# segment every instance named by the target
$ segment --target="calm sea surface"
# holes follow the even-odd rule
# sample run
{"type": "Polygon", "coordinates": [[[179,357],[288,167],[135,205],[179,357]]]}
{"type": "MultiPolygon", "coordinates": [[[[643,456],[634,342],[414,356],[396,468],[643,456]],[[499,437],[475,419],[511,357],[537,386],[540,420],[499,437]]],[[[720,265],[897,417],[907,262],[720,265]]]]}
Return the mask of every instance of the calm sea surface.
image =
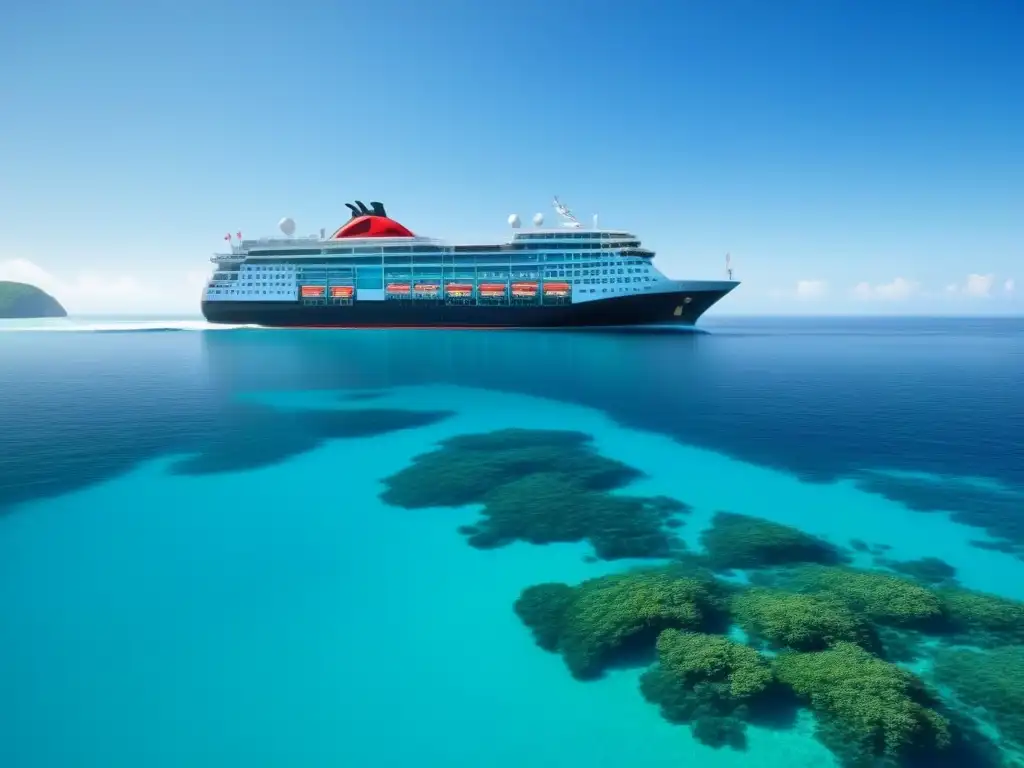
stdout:
{"type": "MultiPolygon", "coordinates": [[[[539,648],[512,608],[524,587],[545,582],[576,583],[636,566],[637,559],[600,559],[586,540],[541,545],[515,539],[480,549],[466,537],[482,506],[429,503],[482,459],[468,451],[461,467],[421,473],[411,490],[429,500],[410,509],[382,498],[389,479],[450,437],[508,429],[561,430],[588,435],[594,452],[639,470],[617,493],[672,497],[692,507],[676,534],[694,553],[718,509],[784,523],[850,550],[859,568],[935,556],[955,568],[958,586],[1024,601],[1024,319],[728,319],[708,318],[704,333],[309,331],[208,328],[198,321],[0,323],[0,764],[8,768],[138,768],[238,766],[436,766],[825,767],[840,763],[814,736],[814,717],[804,710],[786,727],[751,724],[745,750],[704,746],[686,725],[670,724],[637,691],[643,664],[624,664],[591,681],[574,680],[560,657],[539,648]]],[[[1012,757],[1012,723],[973,712],[993,745],[1012,757]]],[[[544,516],[569,502],[527,495],[518,503],[544,516]]],[[[939,684],[948,704],[970,696],[939,684]]],[[[928,664],[920,656],[906,664],[928,678],[928,664]]]]}

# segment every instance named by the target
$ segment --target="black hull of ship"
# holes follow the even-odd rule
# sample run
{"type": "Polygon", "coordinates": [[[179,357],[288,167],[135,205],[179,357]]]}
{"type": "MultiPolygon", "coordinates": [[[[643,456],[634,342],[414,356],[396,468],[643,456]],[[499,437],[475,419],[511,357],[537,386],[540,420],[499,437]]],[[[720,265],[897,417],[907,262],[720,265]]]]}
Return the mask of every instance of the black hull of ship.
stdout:
{"type": "Polygon", "coordinates": [[[443,301],[418,299],[412,300],[356,301],[348,305],[306,305],[299,302],[260,302],[204,301],[201,308],[204,316],[210,323],[283,327],[372,328],[588,328],[634,326],[692,326],[702,314],[726,294],[728,289],[638,294],[570,304],[529,306],[448,304],[443,301]]]}

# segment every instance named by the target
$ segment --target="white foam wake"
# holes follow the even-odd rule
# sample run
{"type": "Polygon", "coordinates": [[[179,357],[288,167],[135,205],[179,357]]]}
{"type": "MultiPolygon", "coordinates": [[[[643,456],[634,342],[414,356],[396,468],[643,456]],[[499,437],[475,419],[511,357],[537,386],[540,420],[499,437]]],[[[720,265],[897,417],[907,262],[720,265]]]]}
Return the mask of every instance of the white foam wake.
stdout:
{"type": "Polygon", "coordinates": [[[251,325],[235,325],[213,324],[201,319],[105,318],[67,318],[20,320],[0,320],[0,332],[130,332],[193,331],[217,331],[259,327],[251,325]]]}

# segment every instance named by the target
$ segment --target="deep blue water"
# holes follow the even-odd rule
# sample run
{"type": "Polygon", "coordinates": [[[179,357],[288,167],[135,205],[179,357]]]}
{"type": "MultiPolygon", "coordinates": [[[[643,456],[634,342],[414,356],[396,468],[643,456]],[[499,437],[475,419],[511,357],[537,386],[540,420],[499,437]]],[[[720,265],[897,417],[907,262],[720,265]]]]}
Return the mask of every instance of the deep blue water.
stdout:
{"type": "Polygon", "coordinates": [[[1024,319],[722,319],[710,318],[705,333],[660,335],[547,332],[181,330],[0,332],[0,764],[14,768],[246,765],[680,765],[832,765],[831,756],[802,730],[756,732],[746,757],[701,746],[638,697],[630,670],[591,684],[570,680],[557,658],[535,647],[509,608],[523,586],[554,579],[575,583],[612,566],[586,561],[584,543],[474,550],[454,528],[475,518],[473,509],[403,510],[380,502],[381,481],[448,436],[518,426],[584,431],[606,453],[646,473],[641,486],[694,505],[695,521],[721,507],[791,523],[841,544],[853,537],[890,545],[902,557],[939,556],[956,567],[966,585],[1024,599],[1024,490],[1024,319]],[[997,541],[1002,553],[970,544],[997,541]]]}

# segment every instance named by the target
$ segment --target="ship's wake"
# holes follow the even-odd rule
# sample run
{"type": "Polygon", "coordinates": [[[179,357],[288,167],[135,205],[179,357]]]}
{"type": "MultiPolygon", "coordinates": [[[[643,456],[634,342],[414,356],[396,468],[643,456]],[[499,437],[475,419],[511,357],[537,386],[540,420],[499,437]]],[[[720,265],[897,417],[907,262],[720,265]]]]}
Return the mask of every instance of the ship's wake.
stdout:
{"type": "Polygon", "coordinates": [[[212,331],[232,330],[259,327],[254,325],[240,325],[214,324],[200,319],[129,319],[59,318],[55,319],[4,321],[0,320],[0,332],[68,332],[91,333],[150,333],[212,331]]]}

